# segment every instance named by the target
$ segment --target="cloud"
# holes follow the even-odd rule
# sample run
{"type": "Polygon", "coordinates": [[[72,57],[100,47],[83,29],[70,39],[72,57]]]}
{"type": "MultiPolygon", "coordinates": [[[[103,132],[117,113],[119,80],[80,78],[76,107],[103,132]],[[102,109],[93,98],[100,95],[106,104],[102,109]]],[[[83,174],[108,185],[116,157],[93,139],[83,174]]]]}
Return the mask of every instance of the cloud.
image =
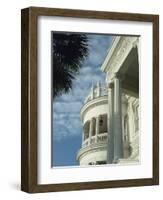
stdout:
{"type": "Polygon", "coordinates": [[[68,115],[62,116],[58,115],[55,120],[55,117],[54,116],[53,131],[53,138],[54,140],[58,140],[65,139],[67,137],[72,137],[78,135],[82,133],[82,125],[79,116],[70,114],[72,115],[68,115]]]}

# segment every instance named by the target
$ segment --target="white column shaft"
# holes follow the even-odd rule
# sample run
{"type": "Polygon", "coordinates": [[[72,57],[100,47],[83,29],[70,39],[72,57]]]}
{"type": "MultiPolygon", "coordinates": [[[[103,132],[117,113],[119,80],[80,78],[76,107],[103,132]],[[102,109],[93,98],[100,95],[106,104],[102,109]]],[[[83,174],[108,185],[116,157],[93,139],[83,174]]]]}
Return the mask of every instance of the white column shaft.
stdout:
{"type": "Polygon", "coordinates": [[[108,111],[108,142],[107,157],[107,163],[113,163],[114,155],[114,140],[113,125],[113,113],[114,99],[114,95],[113,97],[114,93],[113,88],[109,88],[108,91],[108,106],[109,104],[108,111]]]}
{"type": "Polygon", "coordinates": [[[114,83],[114,128],[113,126],[114,134],[114,160],[115,164],[118,160],[118,159],[123,158],[123,143],[122,126],[122,118],[121,101],[121,85],[120,80],[116,77],[115,76],[114,83]]]}

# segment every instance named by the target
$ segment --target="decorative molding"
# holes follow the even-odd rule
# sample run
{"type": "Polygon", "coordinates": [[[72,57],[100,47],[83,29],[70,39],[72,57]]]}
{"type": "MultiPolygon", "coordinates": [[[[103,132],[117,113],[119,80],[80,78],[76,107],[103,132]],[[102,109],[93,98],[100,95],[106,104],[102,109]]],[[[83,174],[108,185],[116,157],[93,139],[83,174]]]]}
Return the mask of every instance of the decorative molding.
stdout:
{"type": "Polygon", "coordinates": [[[107,150],[107,141],[105,142],[103,142],[92,144],[86,147],[80,149],[77,154],[76,159],[76,160],[80,160],[83,156],[85,156],[91,152],[97,152],[105,150],[107,150]]]}
{"type": "Polygon", "coordinates": [[[108,103],[108,95],[104,95],[106,96],[102,96],[94,99],[90,101],[85,104],[84,105],[81,109],[80,114],[80,116],[83,123],[83,119],[86,112],[87,112],[91,109],[96,106],[103,105],[108,103]]]}
{"type": "Polygon", "coordinates": [[[133,43],[135,43],[136,45],[137,38],[135,37],[117,36],[119,37],[115,38],[114,43],[116,43],[116,45],[114,45],[114,49],[110,52],[109,53],[101,68],[101,69],[107,73],[107,77],[108,76],[110,77],[106,79],[112,78],[113,75],[114,77],[114,73],[118,72],[119,69],[122,64],[129,53],[133,47],[133,43]],[[111,56],[110,54],[111,52],[111,56]],[[111,59],[108,59],[109,58],[111,59]]]}

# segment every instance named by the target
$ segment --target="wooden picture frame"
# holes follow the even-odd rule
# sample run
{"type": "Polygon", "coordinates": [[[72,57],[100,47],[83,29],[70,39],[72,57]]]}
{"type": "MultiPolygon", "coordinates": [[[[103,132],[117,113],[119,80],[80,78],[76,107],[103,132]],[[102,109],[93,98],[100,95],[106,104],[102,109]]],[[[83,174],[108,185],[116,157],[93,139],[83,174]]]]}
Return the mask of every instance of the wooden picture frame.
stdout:
{"type": "Polygon", "coordinates": [[[28,8],[22,9],[21,14],[21,190],[30,193],[44,192],[65,191],[72,190],[95,189],[138,186],[159,185],[159,15],[143,14],[138,14],[126,13],[93,11],[75,10],[51,8],[30,7],[28,8]],[[39,16],[55,16],[80,18],[91,19],[103,19],[138,22],[151,22],[153,25],[153,151],[153,178],[130,179],[126,180],[99,181],[53,184],[38,184],[37,180],[38,176],[37,143],[38,136],[37,129],[37,116],[38,118],[37,109],[37,87],[38,89],[37,80],[37,68],[38,70],[37,61],[37,20],[39,16]]]}

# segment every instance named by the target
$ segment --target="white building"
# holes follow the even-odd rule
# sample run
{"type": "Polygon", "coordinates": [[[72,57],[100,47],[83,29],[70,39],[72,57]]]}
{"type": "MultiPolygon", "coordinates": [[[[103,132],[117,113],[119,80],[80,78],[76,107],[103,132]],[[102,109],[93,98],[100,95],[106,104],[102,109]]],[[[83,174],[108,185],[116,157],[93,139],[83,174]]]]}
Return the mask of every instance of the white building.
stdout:
{"type": "Polygon", "coordinates": [[[101,86],[99,82],[97,86],[93,86],[81,110],[80,114],[83,125],[82,144],[80,149],[77,154],[77,159],[80,165],[89,165],[106,164],[139,162],[139,66],[139,37],[123,36],[116,36],[101,67],[101,69],[106,75],[106,86],[101,86]]]}

